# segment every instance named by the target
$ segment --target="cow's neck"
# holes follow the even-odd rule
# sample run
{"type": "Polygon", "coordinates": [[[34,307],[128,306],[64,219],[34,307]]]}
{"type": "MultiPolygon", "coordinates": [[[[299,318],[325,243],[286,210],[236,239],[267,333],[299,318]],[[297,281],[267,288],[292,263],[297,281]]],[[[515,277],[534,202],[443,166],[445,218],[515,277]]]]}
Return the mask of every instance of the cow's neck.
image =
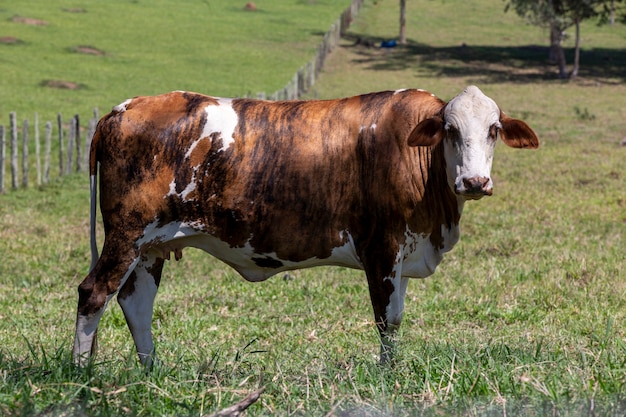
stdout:
{"type": "Polygon", "coordinates": [[[418,200],[408,225],[413,231],[430,235],[430,239],[434,247],[443,248],[445,230],[457,228],[460,220],[464,200],[456,195],[450,188],[447,178],[443,153],[443,146],[437,146],[433,148],[420,148],[419,169],[423,178],[423,191],[419,202],[418,200]]]}

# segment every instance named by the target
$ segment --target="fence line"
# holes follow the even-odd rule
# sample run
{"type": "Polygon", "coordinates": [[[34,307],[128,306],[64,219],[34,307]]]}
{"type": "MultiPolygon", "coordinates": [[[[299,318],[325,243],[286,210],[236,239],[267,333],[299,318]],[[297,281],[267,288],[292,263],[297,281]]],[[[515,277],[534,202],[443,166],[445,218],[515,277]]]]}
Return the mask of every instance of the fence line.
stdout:
{"type": "MultiPolygon", "coordinates": [[[[326,33],[313,58],[295,73],[285,87],[268,96],[265,92],[255,94],[257,98],[273,100],[289,100],[296,99],[311,89],[323,68],[328,54],[334,50],[363,5],[364,0],[353,0],[326,33]]],[[[57,113],[58,151],[58,176],[70,175],[75,167],[76,173],[87,170],[90,144],[99,118],[98,110],[94,109],[94,117],[89,119],[86,129],[85,141],[81,136],[80,119],[78,113],[70,119],[66,137],[61,113],[57,113]]],[[[7,142],[10,153],[11,179],[11,189],[16,191],[19,187],[18,150],[18,133],[17,116],[15,112],[10,112],[9,140],[6,138],[7,132],[4,126],[0,125],[0,194],[4,194],[6,177],[5,164],[7,157],[7,142]]],[[[37,187],[42,187],[50,182],[53,124],[49,120],[45,124],[43,159],[43,171],[41,159],[41,149],[38,114],[35,112],[33,130],[35,154],[36,178],[37,187]]],[[[22,140],[21,181],[23,189],[29,186],[29,142],[30,124],[26,118],[22,126],[22,140]]]]}
{"type": "Polygon", "coordinates": [[[295,73],[289,83],[283,88],[269,95],[263,92],[257,93],[256,97],[261,99],[278,100],[290,100],[297,99],[303,94],[309,91],[314,84],[324,66],[327,56],[337,47],[342,36],[344,35],[363,5],[364,0],[352,0],[350,6],[344,10],[342,14],[326,33],[316,52],[315,56],[295,73]]]}
{"type": "MultiPolygon", "coordinates": [[[[7,141],[6,135],[7,131],[4,126],[0,125],[0,194],[5,194],[7,147],[10,154],[11,180],[11,190],[17,190],[20,186],[20,173],[21,175],[21,188],[29,187],[32,157],[29,153],[29,149],[34,146],[35,154],[36,180],[37,188],[49,184],[52,165],[52,147],[53,125],[49,120],[45,124],[43,155],[41,149],[39,122],[39,116],[35,112],[33,128],[27,118],[23,121],[21,132],[21,171],[18,166],[20,145],[19,141],[17,117],[16,112],[10,112],[9,137],[7,141]],[[30,143],[33,138],[34,144],[30,143]]],[[[58,177],[71,174],[74,168],[76,172],[85,172],[88,165],[88,150],[98,119],[89,119],[84,142],[82,138],[79,114],[69,120],[67,130],[64,125],[62,116],[59,112],[57,117],[59,148],[58,161],[59,166],[58,177]]],[[[93,116],[99,116],[96,108],[93,116]]]]}

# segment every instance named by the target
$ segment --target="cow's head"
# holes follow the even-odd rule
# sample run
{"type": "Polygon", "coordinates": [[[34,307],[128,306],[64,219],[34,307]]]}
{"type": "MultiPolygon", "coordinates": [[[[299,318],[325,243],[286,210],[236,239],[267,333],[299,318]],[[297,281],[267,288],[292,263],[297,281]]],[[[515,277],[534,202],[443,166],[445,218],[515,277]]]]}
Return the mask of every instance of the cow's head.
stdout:
{"type": "Polygon", "coordinates": [[[421,121],[411,133],[408,140],[409,146],[433,146],[443,142],[446,163],[448,182],[454,192],[469,199],[478,199],[486,195],[491,195],[493,185],[490,174],[495,146],[498,136],[509,146],[517,148],[537,148],[539,144],[538,138],[531,128],[524,122],[505,115],[494,101],[485,95],[476,86],[470,86],[444,106],[438,115],[421,121]]]}

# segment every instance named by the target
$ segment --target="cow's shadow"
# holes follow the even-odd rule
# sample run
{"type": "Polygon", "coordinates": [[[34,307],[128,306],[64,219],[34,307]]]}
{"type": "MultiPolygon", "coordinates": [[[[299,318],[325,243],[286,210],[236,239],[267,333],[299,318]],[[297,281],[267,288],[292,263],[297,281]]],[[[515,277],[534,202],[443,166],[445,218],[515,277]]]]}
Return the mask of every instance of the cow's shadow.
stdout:
{"type": "MultiPolygon", "coordinates": [[[[516,46],[489,46],[464,44],[448,47],[436,47],[410,40],[406,44],[384,49],[380,46],[383,40],[379,38],[365,38],[357,34],[346,34],[344,38],[343,47],[349,48],[358,56],[352,61],[374,71],[381,70],[389,71],[413,69],[441,76],[454,77],[458,76],[475,77],[477,82],[486,83],[505,82],[530,83],[542,80],[558,80],[557,64],[549,62],[549,46],[530,45],[516,46]]],[[[626,81],[626,49],[593,48],[581,50],[579,77],[597,80],[604,83],[615,84],[626,81]]],[[[569,71],[572,67],[574,53],[573,48],[566,48],[565,53],[569,71]]]]}

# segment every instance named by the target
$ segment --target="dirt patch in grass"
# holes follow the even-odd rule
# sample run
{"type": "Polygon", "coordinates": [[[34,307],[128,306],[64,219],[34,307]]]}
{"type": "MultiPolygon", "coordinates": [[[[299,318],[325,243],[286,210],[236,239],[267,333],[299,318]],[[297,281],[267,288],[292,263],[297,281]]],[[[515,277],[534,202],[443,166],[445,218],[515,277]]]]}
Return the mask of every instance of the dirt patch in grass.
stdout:
{"type": "Polygon", "coordinates": [[[84,88],[84,85],[77,83],[69,81],[61,80],[43,80],[40,85],[45,87],[59,89],[72,90],[76,90],[84,88]]]}
{"type": "Polygon", "coordinates": [[[47,26],[49,22],[39,19],[32,18],[21,16],[14,16],[11,20],[12,22],[30,25],[39,26],[47,26]]]}
{"type": "Polygon", "coordinates": [[[15,37],[11,36],[2,36],[4,37],[0,37],[0,44],[15,45],[24,43],[23,41],[15,37]]]}
{"type": "Polygon", "coordinates": [[[101,56],[105,55],[105,52],[95,47],[86,45],[80,45],[70,49],[74,52],[89,55],[101,56]]]}

